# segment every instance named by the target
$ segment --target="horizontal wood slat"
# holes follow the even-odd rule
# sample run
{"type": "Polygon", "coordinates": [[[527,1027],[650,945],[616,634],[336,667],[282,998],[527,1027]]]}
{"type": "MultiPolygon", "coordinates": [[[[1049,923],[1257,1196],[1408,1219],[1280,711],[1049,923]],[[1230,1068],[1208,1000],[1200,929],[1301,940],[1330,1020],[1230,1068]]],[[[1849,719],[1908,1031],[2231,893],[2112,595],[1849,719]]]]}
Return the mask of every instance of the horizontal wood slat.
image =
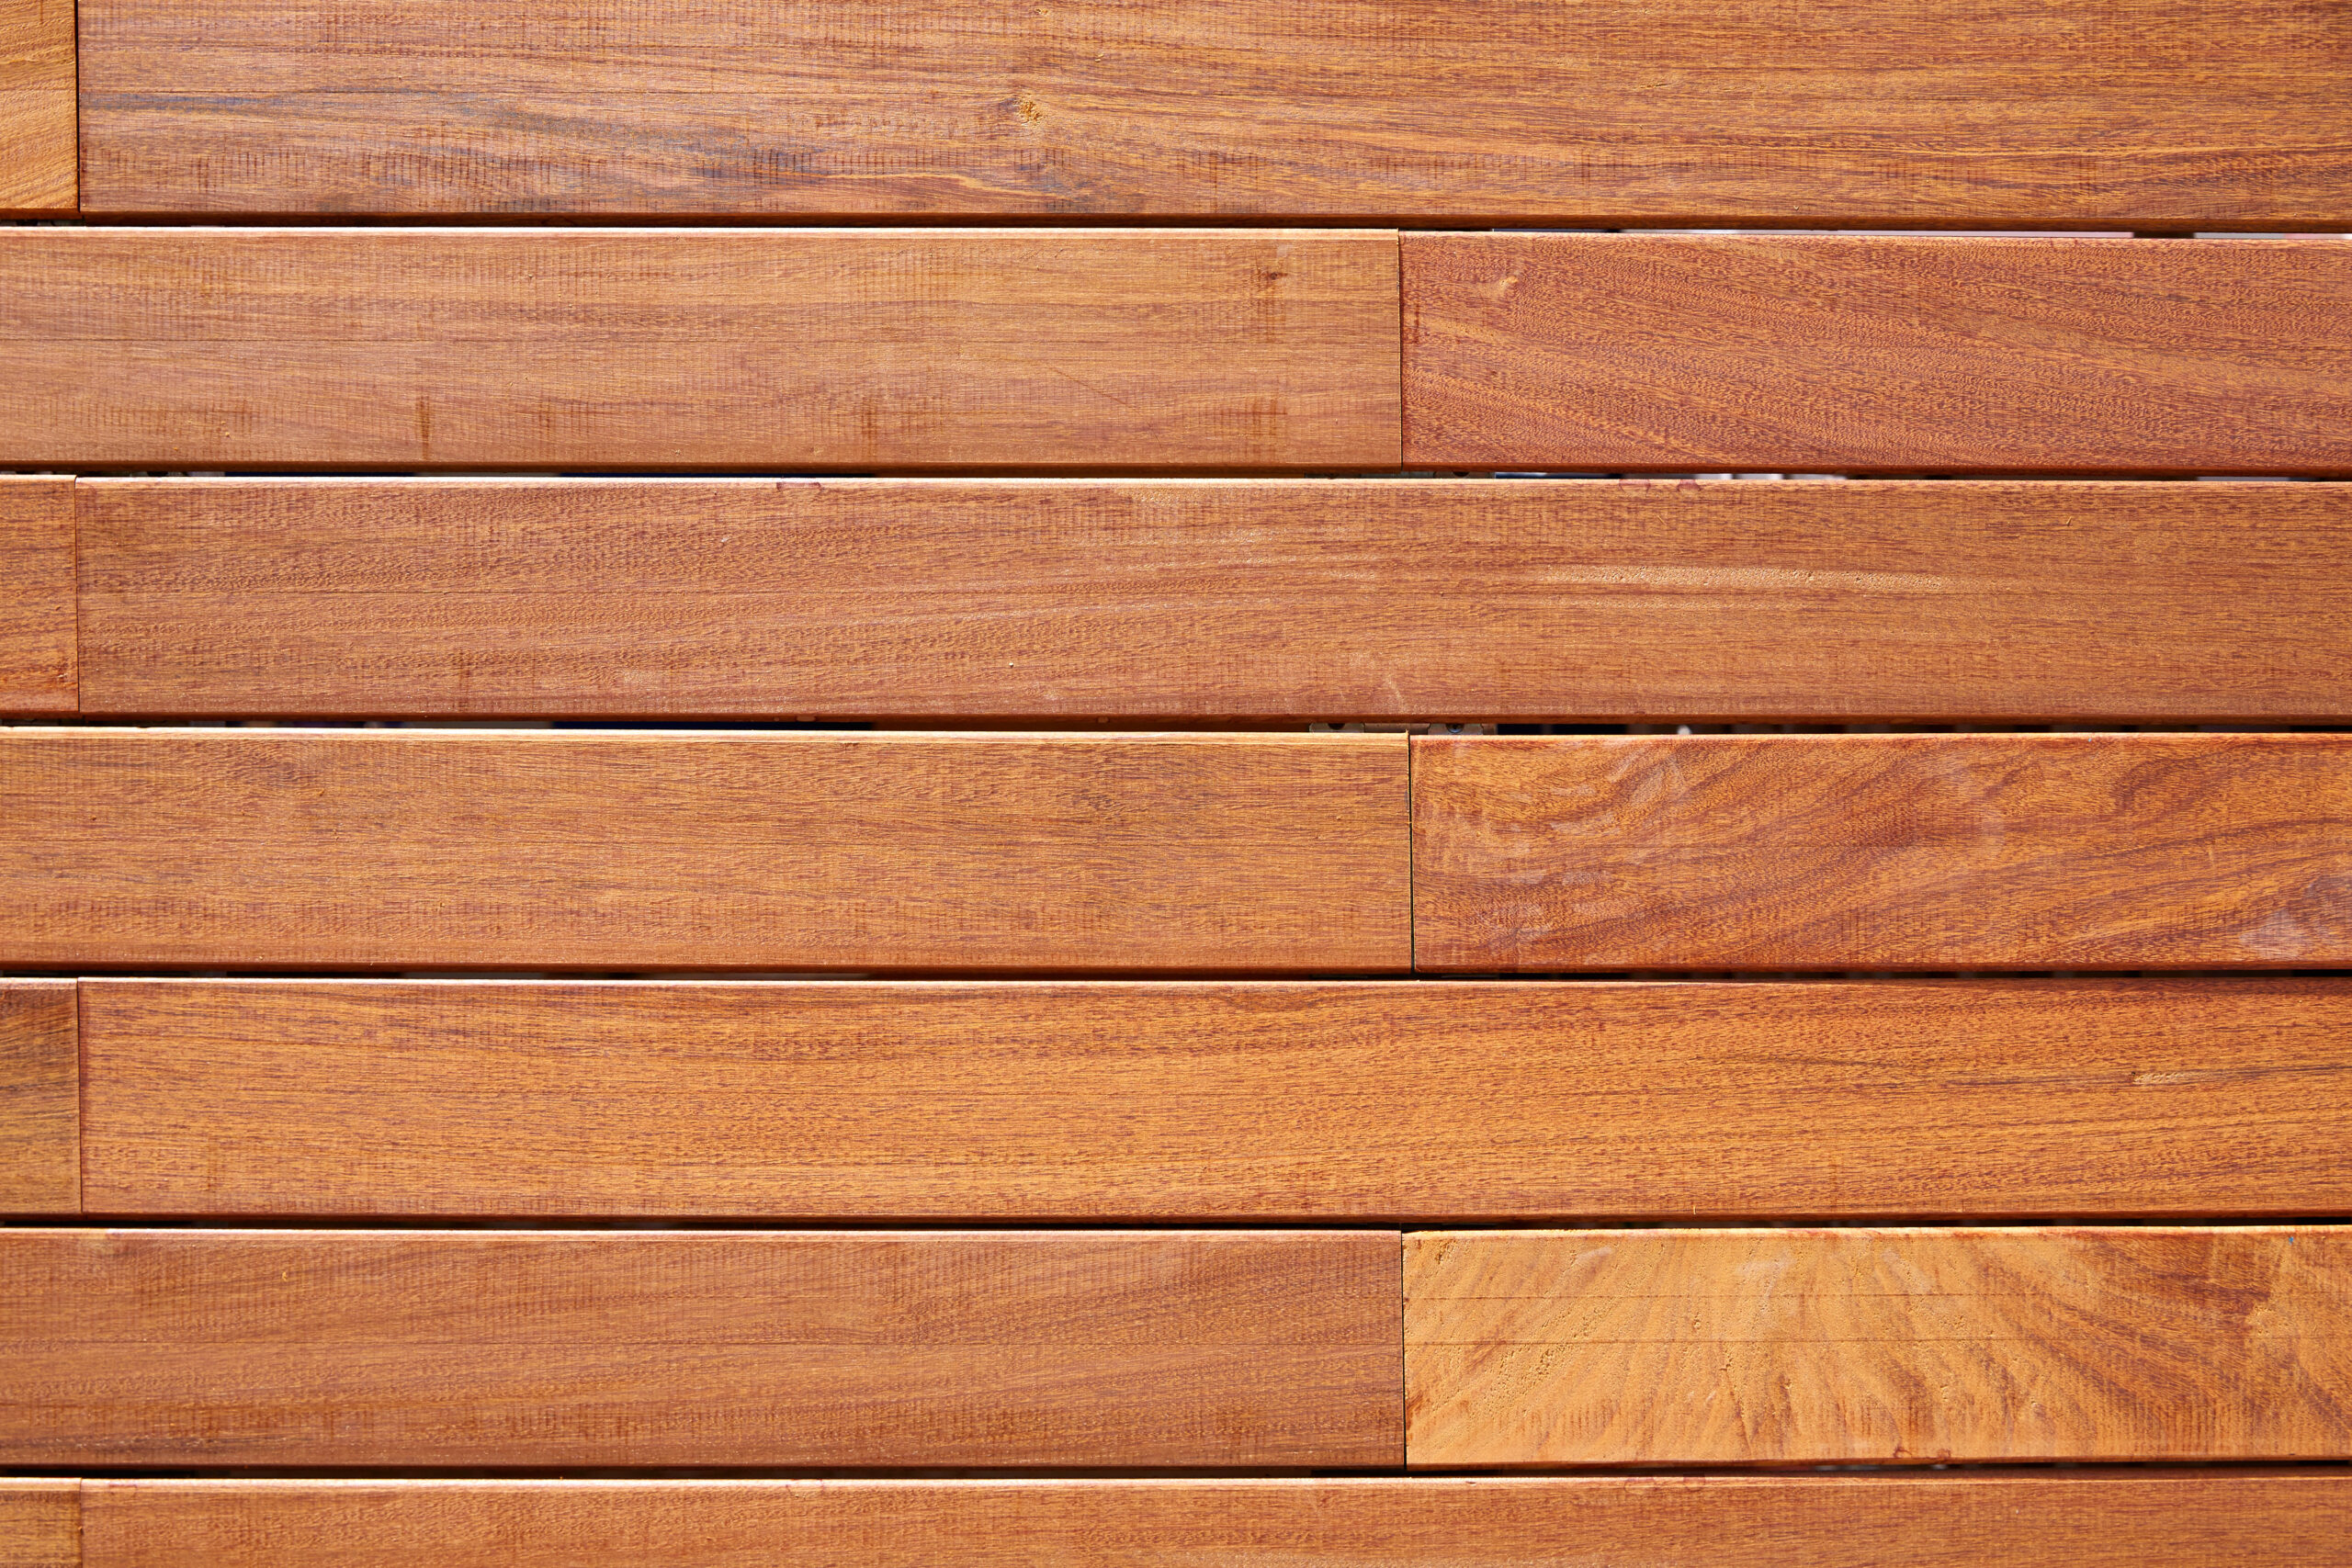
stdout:
{"type": "Polygon", "coordinates": [[[76,207],[78,171],[74,0],[0,0],[0,212],[32,217],[67,214],[76,207]]]}
{"type": "Polygon", "coordinates": [[[106,467],[727,468],[1392,467],[1398,444],[1396,257],[1392,233],[1357,231],[1005,231],[220,230],[45,227],[0,231],[0,328],[13,372],[0,390],[0,462],[106,467]]]}
{"type": "Polygon", "coordinates": [[[77,989],[73,982],[0,978],[0,1213],[74,1213],[79,1210],[80,1112],[80,1059],[77,1045],[77,989]]]}
{"type": "Polygon", "coordinates": [[[0,963],[51,965],[345,968],[1404,969],[1410,965],[1406,753],[1403,736],[894,736],[828,734],[17,729],[0,739],[0,963]]]}
{"type": "Polygon", "coordinates": [[[88,200],[96,209],[193,211],[1209,215],[1276,214],[1667,222],[1689,219],[2275,227],[2352,217],[2341,123],[2342,18],[2324,0],[2271,0],[2224,8],[2165,0],[2017,7],[1986,0],[1751,6],[1619,0],[1566,10],[1525,3],[1464,10],[1432,0],[1213,0],[1172,9],[1081,0],[1047,8],[910,0],[865,8],[703,0],[569,0],[495,17],[413,0],[272,6],[258,0],[83,0],[88,200]]]}
{"type": "Polygon", "coordinates": [[[775,984],[91,980],[83,982],[86,1209],[114,1215],[656,1215],[832,1219],[1252,1220],[1871,1215],[2304,1214],[2352,1210],[2351,982],[2210,979],[1836,984],[1250,983],[775,984]]]}
{"type": "Polygon", "coordinates": [[[1137,1562],[1278,1563],[1294,1568],[1562,1568],[1615,1561],[1729,1568],[2335,1568],[2352,1519],[2352,1480],[2339,1475],[2195,1472],[2158,1475],[1769,1476],[1308,1480],[589,1483],[361,1481],[93,1481],[85,1484],[87,1568],[408,1568],[422,1558],[446,1568],[709,1568],[718,1564],[823,1564],[830,1568],[924,1568],[945,1562],[982,1568],[1131,1568],[1137,1562]]]}
{"type": "Polygon", "coordinates": [[[2135,1227],[1998,1231],[1639,1231],[1422,1233],[1406,1238],[1408,1461],[1418,1466],[2078,1460],[2342,1459],[2352,1457],[2352,1230],[2311,1226],[2243,1229],[2135,1227]]]}
{"type": "Polygon", "coordinates": [[[1443,468],[1980,472],[2048,470],[2204,474],[2352,473],[2352,240],[2227,240],[1628,235],[1406,235],[1406,464],[1443,468]]]}
{"type": "Polygon", "coordinates": [[[73,480],[61,477],[0,477],[0,714],[72,714],[77,704],[76,505],[73,480]]]}
{"type": "Polygon", "coordinates": [[[0,1413],[0,1462],[15,1464],[389,1466],[1391,1465],[1398,1462],[1397,1248],[1395,1232],[602,1233],[112,1231],[0,1230],[0,1318],[13,1394],[0,1413]]]}
{"type": "Polygon", "coordinates": [[[0,1568],[82,1568],[79,1516],[80,1483],[74,1480],[0,1478],[0,1568]]]}
{"type": "Polygon", "coordinates": [[[1430,971],[1624,969],[2317,968],[2352,965],[2352,737],[2324,735],[2047,735],[1426,738],[1414,739],[1416,963],[1430,971]]]}
{"type": "Polygon", "coordinates": [[[788,716],[1506,719],[1691,717],[2336,718],[2352,675],[2352,486],[2145,483],[1314,480],[713,480],[92,479],[76,486],[82,540],[83,711],[97,715],[788,716]]]}

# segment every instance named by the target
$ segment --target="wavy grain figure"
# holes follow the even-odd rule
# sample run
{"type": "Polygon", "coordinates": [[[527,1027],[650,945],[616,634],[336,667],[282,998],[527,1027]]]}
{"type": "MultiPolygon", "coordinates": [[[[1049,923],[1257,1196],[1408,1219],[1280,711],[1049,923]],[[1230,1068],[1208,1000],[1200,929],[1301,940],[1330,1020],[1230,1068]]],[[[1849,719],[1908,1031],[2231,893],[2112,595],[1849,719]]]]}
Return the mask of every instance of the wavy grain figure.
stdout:
{"type": "Polygon", "coordinates": [[[2331,1228],[2128,1228],[1609,1231],[1421,1234],[1406,1240],[1408,1461],[1419,1465],[2135,1460],[2297,1460],[2352,1458],[2352,1234],[2331,1228]]]}
{"type": "Polygon", "coordinates": [[[1950,968],[2328,967],[2352,963],[2352,740],[2334,735],[2126,735],[2122,734],[1423,739],[1414,741],[1416,950],[1422,969],[1486,971],[1690,967],[1932,969],[1950,968]]]}

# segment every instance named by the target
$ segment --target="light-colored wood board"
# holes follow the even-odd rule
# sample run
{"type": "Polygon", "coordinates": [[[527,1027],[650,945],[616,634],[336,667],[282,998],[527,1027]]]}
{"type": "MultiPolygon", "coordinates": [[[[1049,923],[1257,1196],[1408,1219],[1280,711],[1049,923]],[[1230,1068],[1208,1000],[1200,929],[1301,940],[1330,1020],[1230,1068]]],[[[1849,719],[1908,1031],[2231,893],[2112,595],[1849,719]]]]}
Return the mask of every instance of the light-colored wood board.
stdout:
{"type": "Polygon", "coordinates": [[[2251,733],[1417,738],[1414,749],[1416,953],[1425,970],[2323,968],[2352,965],[2352,736],[2251,733]]]}
{"type": "Polygon", "coordinates": [[[69,1479],[0,1478],[0,1568],[81,1568],[79,1510],[80,1482],[69,1479]]]}
{"type": "Polygon", "coordinates": [[[1408,1462],[1425,1467],[2065,1461],[2343,1460],[2352,1451],[2352,1230],[2314,1227],[2078,1227],[2012,1230],[1820,1230],[1422,1232],[1405,1240],[1408,1462]]]}
{"type": "Polygon", "coordinates": [[[2338,1568],[2352,1523],[2352,1480],[2337,1474],[2190,1472],[2177,1473],[1250,1480],[724,1482],[94,1481],[85,1484],[90,1568],[409,1568],[422,1558],[447,1568],[763,1568],[775,1564],[911,1568],[951,1562],[979,1568],[1135,1568],[1136,1563],[1339,1568],[1590,1568],[1623,1562],[1707,1568],[2338,1568]]]}
{"type": "Polygon", "coordinates": [[[80,1061],[77,1042],[76,987],[73,982],[0,977],[0,1213],[73,1213],[78,1211],[80,1185],[80,1061]]]}
{"type": "Polygon", "coordinates": [[[0,739],[0,959],[24,965],[449,969],[1404,970],[1410,964],[1407,755],[1403,736],[1141,736],[237,729],[148,731],[17,728],[0,739]]]}
{"type": "Polygon", "coordinates": [[[55,1466],[1385,1466],[1400,1462],[1397,1254],[1395,1232],[372,1232],[0,1230],[0,1324],[13,1393],[0,1412],[0,1463],[55,1466]]]}
{"type": "Polygon", "coordinates": [[[84,980],[87,1211],[112,1215],[663,1216],[845,1220],[1255,1220],[2301,1214],[2352,1211],[2352,981],[2206,979],[1831,984],[1297,982],[742,983],[84,980]]]}
{"type": "Polygon", "coordinates": [[[62,215],[74,211],[78,194],[75,0],[0,0],[0,212],[27,217],[62,215]]]}
{"type": "Polygon", "coordinates": [[[2083,238],[1495,234],[1405,237],[1406,464],[1419,468],[1970,473],[2029,471],[2217,474],[2352,474],[2352,239],[2166,241],[2083,238]]]}
{"type": "Polygon", "coordinates": [[[76,507],[72,479],[62,476],[0,476],[0,714],[72,714],[77,710],[77,656],[76,507]]]}
{"type": "Polygon", "coordinates": [[[2142,482],[1041,479],[745,480],[173,479],[86,480],[76,487],[83,547],[83,712],[120,715],[762,716],[1517,719],[1917,717],[2337,719],[2352,672],[2352,485],[2142,482]]]}
{"type": "Polygon", "coordinates": [[[1082,0],[1047,6],[903,0],[865,6],[712,0],[552,0],[507,15],[413,0],[84,0],[87,196],[94,208],[148,211],[505,212],[1182,216],[1274,214],[1648,225],[1699,220],[2271,229],[2352,222],[2341,115],[2344,17],[2327,0],[2132,0],[2019,6],[1982,0],[1711,6],[1693,0],[1605,0],[1567,9],[1524,0],[1465,8],[1433,0],[1210,0],[1171,8],[1082,0]]]}
{"type": "Polygon", "coordinates": [[[88,467],[685,469],[1046,467],[1241,468],[1394,466],[1399,446],[1396,237],[1372,231],[358,229],[39,228],[0,231],[0,327],[13,371],[0,393],[0,462],[88,467]]]}

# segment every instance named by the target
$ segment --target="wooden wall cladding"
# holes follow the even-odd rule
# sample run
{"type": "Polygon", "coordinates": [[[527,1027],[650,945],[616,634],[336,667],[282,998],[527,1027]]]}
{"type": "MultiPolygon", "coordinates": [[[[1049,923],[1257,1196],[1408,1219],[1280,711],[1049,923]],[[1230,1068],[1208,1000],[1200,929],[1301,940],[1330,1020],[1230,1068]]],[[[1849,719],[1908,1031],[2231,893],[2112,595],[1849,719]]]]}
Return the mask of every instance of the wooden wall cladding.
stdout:
{"type": "Polygon", "coordinates": [[[1616,0],[1567,11],[1523,3],[1467,12],[1435,0],[1212,0],[1173,10],[1085,0],[1051,7],[910,0],[863,9],[729,0],[570,0],[497,18],[417,0],[281,6],[253,0],[83,0],[86,201],[96,209],[182,211],[1218,215],[1403,216],[1467,221],[1566,218],[1650,225],[1689,220],[2282,228],[2352,218],[2340,124],[2342,16],[2324,0],[2273,0],[2231,7],[2134,0],[2119,10],[2077,0],[2030,9],[1982,0],[1719,7],[1690,0],[1616,0]]]}
{"type": "Polygon", "coordinates": [[[2352,738],[2328,735],[1960,735],[1415,739],[1414,743],[1416,964],[1431,971],[1683,968],[1840,969],[2309,968],[2352,965],[2352,738]]]}
{"type": "Polygon", "coordinates": [[[77,128],[74,0],[0,0],[0,213],[33,218],[72,213],[77,202],[77,128]]]}
{"type": "Polygon", "coordinates": [[[1442,468],[1966,472],[2352,473],[2352,243],[2340,238],[2159,243],[2109,239],[1462,234],[1405,236],[1407,465],[1442,468]]]}
{"type": "Polygon", "coordinates": [[[0,1462],[27,1465],[565,1466],[1158,1465],[1395,1465],[1399,1460],[1397,1242],[1394,1232],[575,1233],[28,1230],[0,1231],[0,1337],[12,1370],[10,1403],[0,1412],[0,1462]]]}
{"type": "Polygon", "coordinates": [[[0,1478],[0,1568],[83,1568],[79,1522],[80,1482],[64,1479],[0,1478]]]}
{"type": "Polygon", "coordinates": [[[1407,762],[1403,736],[898,736],[829,734],[20,729],[0,731],[0,962],[23,965],[348,968],[1117,969],[1402,970],[1410,966],[1407,762]]]}
{"type": "Polygon", "coordinates": [[[2240,1229],[2138,1227],[2009,1231],[1789,1230],[1424,1233],[1406,1238],[1408,1461],[1417,1465],[1810,1463],[2076,1460],[2342,1459],[2352,1457],[2352,1231],[2318,1226],[2240,1229]]]}
{"type": "Polygon", "coordinates": [[[84,713],[117,715],[766,716],[1521,719],[1564,717],[2323,719],[2341,714],[2352,668],[2352,486],[2151,483],[948,479],[722,480],[96,479],[79,484],[84,713]]]}
{"type": "Polygon", "coordinates": [[[1398,440],[1396,257],[1392,233],[1357,231],[707,231],[338,229],[225,230],[43,227],[0,231],[0,335],[11,341],[12,375],[0,391],[0,463],[148,468],[923,468],[1003,466],[1266,468],[1394,466],[1398,440]]]}
{"type": "Polygon", "coordinates": [[[2336,1568],[2352,1519],[2352,1480],[2332,1474],[2189,1472],[2118,1475],[1778,1476],[1114,1481],[746,1482],[91,1481],[84,1484],[85,1568],[405,1568],[424,1558],[444,1568],[718,1568],[722,1564],[821,1564],[828,1568],[916,1568],[946,1562],[979,1568],[1131,1568],[1136,1562],[1279,1563],[1295,1568],[1564,1568],[1617,1560],[1720,1568],[2336,1568]]]}
{"type": "Polygon", "coordinates": [[[2298,1215],[2352,1208],[2351,981],[2130,980],[1834,984],[1123,983],[631,983],[96,980],[83,981],[85,1208],[113,1215],[611,1215],[847,1220],[1261,1220],[1744,1216],[2298,1215]]]}
{"type": "Polygon", "coordinates": [[[77,703],[76,506],[73,482],[68,477],[0,477],[0,714],[72,714],[77,703]]]}
{"type": "Polygon", "coordinates": [[[73,1213],[79,1210],[80,1089],[76,987],[73,982],[0,978],[0,1213],[73,1213]]]}

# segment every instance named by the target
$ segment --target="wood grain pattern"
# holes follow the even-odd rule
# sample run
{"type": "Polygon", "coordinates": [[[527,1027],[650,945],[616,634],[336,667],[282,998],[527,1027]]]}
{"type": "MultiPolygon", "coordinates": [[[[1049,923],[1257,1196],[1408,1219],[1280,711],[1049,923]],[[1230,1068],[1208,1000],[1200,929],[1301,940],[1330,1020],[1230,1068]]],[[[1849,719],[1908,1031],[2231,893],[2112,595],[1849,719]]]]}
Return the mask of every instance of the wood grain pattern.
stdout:
{"type": "Polygon", "coordinates": [[[75,10],[74,0],[0,0],[0,213],[33,217],[69,214],[76,208],[78,190],[75,10]]]}
{"type": "Polygon", "coordinates": [[[85,1208],[115,1215],[658,1215],[842,1220],[1292,1220],[2093,1215],[2294,1215],[2352,1211],[2351,981],[2215,979],[1856,984],[1235,983],[634,983],[85,980],[85,1208]]]}
{"type": "Polygon", "coordinates": [[[0,714],[71,714],[77,710],[76,511],[73,482],[68,477],[0,476],[0,714]]]}
{"type": "Polygon", "coordinates": [[[2145,1227],[2029,1230],[1638,1231],[1421,1233],[1406,1241],[1408,1459],[1418,1466],[2073,1460],[2342,1459],[2352,1456],[2352,1231],[2312,1226],[2238,1229],[2145,1227]]]}
{"type": "Polygon", "coordinates": [[[12,375],[0,390],[0,461],[100,467],[725,468],[1387,467],[1397,460],[1396,258],[1393,234],[1361,231],[996,231],[232,230],[45,227],[0,231],[0,337],[9,341],[12,375]]]}
{"type": "Polygon", "coordinates": [[[2352,965],[2352,738],[2321,734],[1419,738],[1414,743],[1416,954],[1420,968],[1443,971],[1654,968],[2284,968],[2352,965]]]}
{"type": "Polygon", "coordinates": [[[0,1462],[17,1464],[390,1466],[1394,1465],[1399,1458],[1397,1246],[1395,1232],[574,1233],[27,1230],[0,1231],[0,1337],[12,1369],[12,1400],[0,1410],[0,1462]]]}
{"type": "Polygon", "coordinates": [[[830,1568],[925,1568],[946,1562],[979,1568],[1135,1568],[1136,1563],[1278,1564],[1290,1568],[1569,1568],[1623,1562],[1751,1568],[2336,1568],[2352,1519],[2352,1482],[2340,1475],[2193,1472],[2103,1475],[1765,1476],[1307,1480],[737,1482],[94,1481],[86,1484],[90,1568],[408,1568],[422,1557],[443,1568],[752,1568],[755,1564],[823,1564],[830,1568]]]}
{"type": "Polygon", "coordinates": [[[75,1480],[0,1479],[0,1568],[81,1568],[79,1499],[81,1483],[75,1480]]]}
{"type": "Polygon", "coordinates": [[[1411,235],[1405,238],[1407,466],[1417,467],[1936,472],[2352,473],[2352,241],[1628,235],[1411,235]]]}
{"type": "Polygon", "coordinates": [[[1990,0],[1709,6],[1693,0],[1608,0],[1566,10],[1521,0],[1466,10],[1434,0],[1208,0],[1177,8],[1079,0],[1049,6],[903,0],[860,7],[715,0],[557,0],[489,17],[422,0],[84,0],[89,202],[101,209],[207,211],[1216,215],[1273,214],[1662,223],[1694,220],[2274,228],[2345,222],[2352,175],[2340,124],[2345,19],[2326,0],[2135,0],[2024,6],[1990,0]]]}
{"type": "Polygon", "coordinates": [[[76,990],[73,982],[0,978],[0,1213],[73,1213],[79,1210],[80,1067],[76,1025],[76,990]]]}
{"type": "Polygon", "coordinates": [[[2352,486],[2161,483],[954,479],[729,480],[96,479],[76,486],[83,548],[83,712],[122,715],[773,716],[1511,719],[1960,717],[2336,719],[2352,680],[2352,486]]]}
{"type": "Polygon", "coordinates": [[[980,735],[40,729],[21,727],[0,739],[0,963],[93,966],[698,969],[1406,969],[1410,964],[1404,737],[980,735]]]}

